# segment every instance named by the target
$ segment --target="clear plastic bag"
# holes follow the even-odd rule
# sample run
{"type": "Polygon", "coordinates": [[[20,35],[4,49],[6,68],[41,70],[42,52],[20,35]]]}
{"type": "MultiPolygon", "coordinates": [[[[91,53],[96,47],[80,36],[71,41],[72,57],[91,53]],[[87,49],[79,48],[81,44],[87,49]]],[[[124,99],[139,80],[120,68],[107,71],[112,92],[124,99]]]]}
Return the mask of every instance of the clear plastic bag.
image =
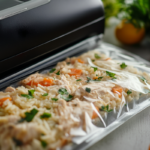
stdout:
{"type": "MultiPolygon", "coordinates": [[[[96,79],[92,79],[92,75],[87,76],[87,83],[76,89],[74,93],[75,100],[67,101],[66,107],[70,112],[69,114],[62,110],[63,112],[68,118],[73,120],[71,124],[69,120],[65,120],[68,125],[70,123],[71,129],[66,131],[66,138],[71,139],[71,142],[61,148],[65,150],[71,149],[80,150],[84,150],[104,137],[121,125],[133,116],[146,108],[150,106],[149,91],[150,93],[149,77],[150,67],[150,63],[137,56],[128,52],[106,43],[101,42],[97,42],[97,37],[93,37],[75,45],[59,53],[54,55],[43,61],[35,65],[25,69],[18,73],[10,76],[5,79],[1,80],[1,89],[5,89],[6,86],[11,85],[17,88],[20,80],[24,78],[28,75],[36,71],[41,70],[38,72],[44,76],[44,77],[57,62],[62,60],[67,57],[74,56],[79,56],[83,53],[88,51],[94,49],[102,55],[104,54],[104,59],[99,59],[95,61],[92,60],[92,56],[86,58],[89,65],[91,67],[94,69],[94,73],[101,73],[96,79]],[[80,109],[73,107],[74,109],[72,112],[70,108],[74,105],[78,104],[80,105],[80,109]],[[76,100],[79,99],[80,101],[76,100]]],[[[71,90],[63,85],[62,84],[61,89],[66,88],[66,93],[65,99],[67,98],[69,92],[70,94],[71,90]]],[[[58,94],[57,97],[58,99],[63,97],[64,100],[64,95],[58,94]]],[[[62,107],[59,107],[59,111],[61,111],[62,107]]],[[[46,90],[53,90],[52,88],[46,90]]],[[[60,117],[61,122],[63,118],[60,117]]],[[[58,87],[56,86],[54,89],[58,87]]]]}

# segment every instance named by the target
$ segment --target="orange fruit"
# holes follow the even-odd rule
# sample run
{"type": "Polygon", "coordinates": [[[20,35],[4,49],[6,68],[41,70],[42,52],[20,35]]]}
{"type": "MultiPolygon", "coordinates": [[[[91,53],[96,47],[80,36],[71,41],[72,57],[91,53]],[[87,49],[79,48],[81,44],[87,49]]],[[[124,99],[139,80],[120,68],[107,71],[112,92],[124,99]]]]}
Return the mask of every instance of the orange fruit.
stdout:
{"type": "Polygon", "coordinates": [[[135,44],[141,42],[144,37],[145,33],[145,29],[143,28],[137,28],[132,24],[128,22],[125,20],[124,20],[116,27],[115,34],[116,36],[119,41],[124,44],[135,44]]]}

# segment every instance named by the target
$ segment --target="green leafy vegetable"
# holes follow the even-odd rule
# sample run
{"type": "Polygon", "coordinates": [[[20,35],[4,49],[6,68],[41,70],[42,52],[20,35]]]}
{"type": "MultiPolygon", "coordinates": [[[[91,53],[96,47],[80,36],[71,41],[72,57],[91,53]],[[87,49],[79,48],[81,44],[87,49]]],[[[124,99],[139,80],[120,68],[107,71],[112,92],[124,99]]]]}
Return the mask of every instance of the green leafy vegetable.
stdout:
{"type": "Polygon", "coordinates": [[[53,67],[50,71],[50,73],[52,73],[57,69],[54,68],[53,67]]]}
{"type": "Polygon", "coordinates": [[[109,105],[105,106],[102,106],[100,110],[102,111],[109,112],[113,111],[113,109],[109,109],[109,105]]]}
{"type": "Polygon", "coordinates": [[[41,144],[43,148],[46,148],[47,147],[47,143],[45,141],[41,141],[41,144]]]}
{"type": "Polygon", "coordinates": [[[56,101],[59,99],[57,98],[51,98],[51,100],[56,101]]]}
{"type": "Polygon", "coordinates": [[[64,95],[68,95],[68,93],[66,89],[64,88],[60,88],[58,91],[59,94],[64,95]]]}
{"type": "Polygon", "coordinates": [[[81,81],[81,79],[77,79],[79,80],[75,80],[77,81],[81,81]]]}
{"type": "Polygon", "coordinates": [[[96,55],[94,55],[96,59],[102,58],[96,53],[94,54],[96,55]]]}
{"type": "Polygon", "coordinates": [[[59,70],[56,74],[56,75],[60,75],[60,71],[59,70]]]}
{"type": "Polygon", "coordinates": [[[108,71],[106,71],[106,74],[110,77],[115,77],[116,74],[108,71]]]}
{"type": "Polygon", "coordinates": [[[31,99],[35,97],[33,95],[35,91],[34,89],[30,89],[32,90],[28,90],[28,94],[21,94],[22,97],[27,97],[25,98],[31,99]]]}
{"type": "Polygon", "coordinates": [[[61,96],[64,100],[68,101],[72,100],[73,97],[74,96],[70,95],[67,97],[61,96]]]}
{"type": "Polygon", "coordinates": [[[92,67],[94,70],[94,72],[97,71],[98,68],[96,67],[92,67]]]}
{"type": "Polygon", "coordinates": [[[32,120],[34,117],[38,112],[38,110],[36,110],[35,108],[33,109],[29,112],[25,112],[25,116],[27,116],[23,119],[26,120],[28,122],[32,121],[32,120]]]}
{"type": "Polygon", "coordinates": [[[92,60],[92,62],[95,62],[95,60],[92,60]]]}
{"type": "Polygon", "coordinates": [[[123,69],[124,69],[128,66],[124,63],[123,63],[119,66],[123,69]]]}
{"type": "Polygon", "coordinates": [[[40,116],[41,119],[48,118],[52,117],[51,116],[51,114],[49,113],[42,113],[44,114],[40,116]]]}
{"type": "Polygon", "coordinates": [[[90,88],[86,87],[85,91],[89,93],[91,92],[91,89],[90,88]]]}
{"type": "Polygon", "coordinates": [[[127,95],[129,95],[133,92],[130,90],[129,90],[127,91],[127,95]]]}
{"type": "Polygon", "coordinates": [[[45,93],[41,96],[48,96],[48,93],[45,93]]]}

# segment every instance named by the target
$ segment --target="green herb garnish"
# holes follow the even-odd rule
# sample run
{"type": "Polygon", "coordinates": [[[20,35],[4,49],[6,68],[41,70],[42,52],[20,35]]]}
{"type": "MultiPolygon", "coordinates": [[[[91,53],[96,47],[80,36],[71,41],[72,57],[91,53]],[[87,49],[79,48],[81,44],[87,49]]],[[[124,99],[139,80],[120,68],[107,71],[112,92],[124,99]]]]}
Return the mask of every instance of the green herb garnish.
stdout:
{"type": "Polygon", "coordinates": [[[112,80],[117,79],[116,77],[112,77],[111,81],[112,80]]]}
{"type": "Polygon", "coordinates": [[[56,75],[60,75],[60,71],[59,70],[56,74],[56,75]]]}
{"type": "Polygon", "coordinates": [[[106,74],[110,77],[115,77],[116,74],[108,71],[106,71],[106,74]]]}
{"type": "Polygon", "coordinates": [[[48,72],[52,73],[57,69],[53,68],[48,72]]]}
{"type": "Polygon", "coordinates": [[[96,55],[94,55],[96,59],[102,58],[96,53],[94,54],[96,55]]]}
{"type": "Polygon", "coordinates": [[[32,90],[28,90],[28,94],[21,94],[22,97],[27,97],[25,98],[31,99],[35,97],[33,95],[35,91],[34,89],[30,89],[32,90]]]}
{"type": "Polygon", "coordinates": [[[68,93],[66,89],[64,88],[60,88],[58,91],[59,94],[64,95],[68,95],[68,93]]]}
{"type": "Polygon", "coordinates": [[[57,98],[51,98],[51,100],[56,101],[59,99],[57,98]]]}
{"type": "Polygon", "coordinates": [[[90,88],[86,87],[85,91],[89,93],[91,92],[91,89],[90,88]]]}
{"type": "Polygon", "coordinates": [[[95,60],[92,60],[92,62],[95,62],[95,60]]]}
{"type": "Polygon", "coordinates": [[[128,66],[124,63],[123,63],[119,66],[123,69],[124,69],[128,66]]]}
{"type": "Polygon", "coordinates": [[[77,81],[81,81],[81,79],[77,79],[79,80],[75,80],[77,81]]]}
{"type": "Polygon", "coordinates": [[[40,116],[41,119],[48,118],[52,117],[51,116],[51,114],[49,113],[42,113],[44,114],[40,116]]]}
{"type": "Polygon", "coordinates": [[[98,77],[98,79],[94,79],[94,81],[102,81],[100,80],[104,77],[98,77]]]}
{"type": "Polygon", "coordinates": [[[48,96],[48,93],[45,93],[41,96],[48,96]]]}
{"type": "Polygon", "coordinates": [[[73,97],[74,96],[70,95],[67,97],[61,96],[64,100],[68,101],[72,100],[73,97]]]}
{"type": "Polygon", "coordinates": [[[146,77],[141,76],[140,78],[143,82],[147,82],[148,81],[144,78],[146,77]]]}
{"type": "Polygon", "coordinates": [[[47,143],[45,141],[41,141],[41,144],[43,148],[46,148],[47,147],[47,143]]]}
{"type": "Polygon", "coordinates": [[[28,122],[32,121],[32,120],[34,117],[38,112],[38,110],[36,110],[35,108],[33,109],[29,112],[25,112],[26,117],[23,119],[26,120],[28,122]]]}
{"type": "Polygon", "coordinates": [[[97,71],[98,68],[96,67],[92,67],[94,70],[94,72],[97,71]]]}
{"type": "Polygon", "coordinates": [[[100,110],[102,111],[109,112],[113,111],[113,109],[109,109],[109,105],[105,106],[102,106],[100,110]]]}
{"type": "Polygon", "coordinates": [[[133,92],[130,90],[129,90],[127,91],[127,95],[129,95],[133,92]]]}
{"type": "Polygon", "coordinates": [[[91,78],[89,77],[87,77],[87,81],[86,81],[88,84],[91,80],[91,78]]]}
{"type": "Polygon", "coordinates": [[[69,62],[67,62],[67,65],[72,64],[69,62]]]}

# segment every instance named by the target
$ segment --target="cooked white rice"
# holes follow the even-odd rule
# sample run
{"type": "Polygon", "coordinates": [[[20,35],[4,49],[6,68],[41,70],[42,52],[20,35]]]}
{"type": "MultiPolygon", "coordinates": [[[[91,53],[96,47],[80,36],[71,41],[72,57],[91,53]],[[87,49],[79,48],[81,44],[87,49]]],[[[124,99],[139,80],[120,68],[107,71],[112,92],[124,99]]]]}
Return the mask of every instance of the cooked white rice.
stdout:
{"type": "Polygon", "coordinates": [[[46,74],[41,74],[37,73],[30,76],[21,82],[18,88],[8,87],[4,92],[0,92],[0,149],[3,150],[42,150],[40,149],[54,150],[62,147],[71,141],[72,138],[71,129],[82,128],[86,133],[86,127],[85,114],[87,113],[92,120],[98,118],[96,112],[101,114],[108,113],[114,109],[117,110],[122,106],[134,99],[139,99],[140,93],[146,94],[145,90],[148,90],[148,85],[150,82],[150,76],[146,73],[142,72],[131,66],[125,66],[121,67],[122,63],[108,58],[103,54],[96,51],[90,51],[78,57],[67,58],[65,61],[58,63],[56,67],[46,74]],[[93,103],[97,111],[95,112],[92,107],[91,103],[93,103]]]}

